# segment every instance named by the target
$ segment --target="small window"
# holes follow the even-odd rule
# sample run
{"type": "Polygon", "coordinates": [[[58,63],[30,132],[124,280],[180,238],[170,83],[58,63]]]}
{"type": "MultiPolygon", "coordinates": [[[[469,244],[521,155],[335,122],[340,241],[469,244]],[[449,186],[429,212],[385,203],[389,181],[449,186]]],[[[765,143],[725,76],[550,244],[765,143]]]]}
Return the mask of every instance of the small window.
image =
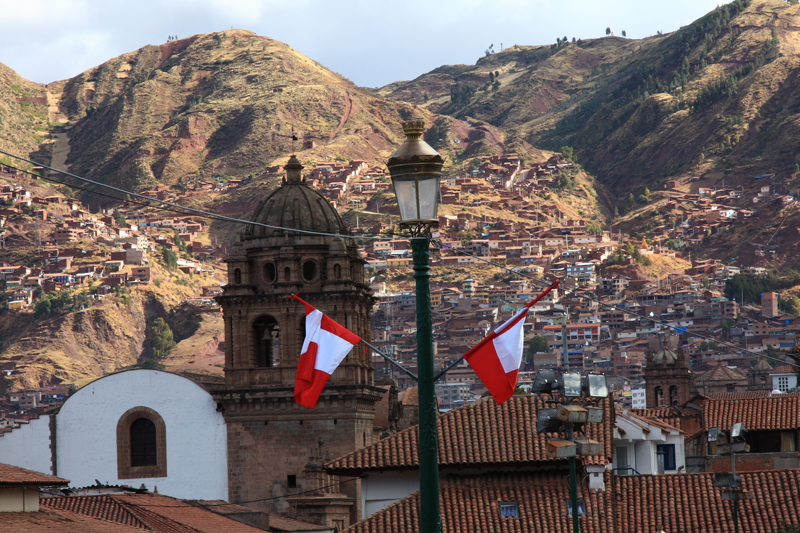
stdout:
{"type": "Polygon", "coordinates": [[[264,264],[263,270],[264,276],[265,281],[269,283],[275,281],[276,273],[275,265],[271,261],[264,264]]]}
{"type": "Polygon", "coordinates": [[[334,278],[338,280],[339,279],[341,279],[341,267],[339,264],[335,264],[334,267],[334,278]]]}
{"type": "Polygon", "coordinates": [[[286,267],[284,270],[284,281],[289,282],[291,279],[291,271],[290,267],[286,267]]]}
{"type": "MultiPolygon", "coordinates": [[[[578,497],[577,502],[578,512],[578,516],[585,515],[586,513],[586,508],[584,499],[578,497]]],[[[570,499],[566,500],[567,515],[572,517],[572,503],[570,499]]]]}
{"type": "Polygon", "coordinates": [[[673,444],[665,444],[663,445],[657,445],[657,453],[663,453],[664,459],[664,467],[665,471],[670,470],[676,470],[675,445],[673,444]]]}
{"type": "Polygon", "coordinates": [[[131,466],[148,466],[157,464],[156,429],[152,421],[146,418],[139,418],[132,423],[130,429],[131,459],[131,466]]]}
{"type": "Polygon", "coordinates": [[[290,488],[297,488],[297,480],[296,475],[287,475],[287,487],[290,488]]]}
{"type": "Polygon", "coordinates": [[[242,283],[241,269],[235,269],[234,272],[234,283],[238,285],[242,283]]]}
{"type": "Polygon", "coordinates": [[[511,518],[520,516],[519,515],[517,502],[502,502],[499,504],[500,512],[500,516],[504,518],[511,518]]]}
{"type": "Polygon", "coordinates": [[[317,271],[317,263],[311,260],[308,260],[303,263],[302,268],[302,272],[304,280],[308,282],[314,281],[316,279],[317,271]]]}

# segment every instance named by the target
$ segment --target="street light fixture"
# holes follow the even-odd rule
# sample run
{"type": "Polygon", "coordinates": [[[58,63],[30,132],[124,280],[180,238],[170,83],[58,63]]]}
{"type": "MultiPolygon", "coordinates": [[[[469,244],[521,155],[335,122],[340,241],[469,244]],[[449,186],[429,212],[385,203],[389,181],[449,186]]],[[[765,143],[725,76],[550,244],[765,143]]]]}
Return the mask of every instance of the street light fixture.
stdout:
{"type": "Polygon", "coordinates": [[[437,212],[441,174],[443,163],[443,157],[422,139],[424,121],[411,121],[403,124],[403,130],[407,137],[406,141],[391,155],[387,164],[391,177],[400,212],[401,225],[432,225],[438,223],[437,212]]]}
{"type": "Polygon", "coordinates": [[[424,121],[413,121],[402,124],[407,139],[390,157],[387,163],[400,211],[401,225],[411,228],[413,235],[411,239],[414,274],[416,285],[417,350],[419,407],[420,526],[421,533],[441,533],[441,521],[439,505],[438,440],[436,421],[437,411],[434,384],[433,341],[430,296],[430,228],[438,224],[436,216],[439,197],[439,186],[444,159],[422,139],[424,121]]]}

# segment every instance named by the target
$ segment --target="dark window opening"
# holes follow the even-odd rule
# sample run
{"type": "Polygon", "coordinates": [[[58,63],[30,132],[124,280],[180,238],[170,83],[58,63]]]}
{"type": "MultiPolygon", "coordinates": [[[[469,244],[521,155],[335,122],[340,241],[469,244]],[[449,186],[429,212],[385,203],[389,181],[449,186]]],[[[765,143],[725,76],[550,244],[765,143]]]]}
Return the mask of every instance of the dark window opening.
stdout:
{"type": "Polygon", "coordinates": [[[140,466],[157,465],[157,451],[156,428],[153,422],[146,418],[139,418],[132,423],[130,427],[131,459],[131,466],[140,466]]]}
{"type": "Polygon", "coordinates": [[[500,516],[504,518],[519,517],[518,506],[516,502],[499,502],[500,516]]]}
{"type": "Polygon", "coordinates": [[[341,267],[339,264],[335,264],[334,267],[334,278],[338,280],[339,279],[341,279],[341,267]]]}
{"type": "Polygon", "coordinates": [[[336,425],[337,425],[337,419],[333,419],[333,424],[336,425]]]}
{"type": "Polygon", "coordinates": [[[297,480],[296,475],[287,475],[287,487],[290,488],[297,488],[297,480]]]}
{"type": "Polygon", "coordinates": [[[304,421],[302,420],[300,420],[299,423],[300,425],[304,425],[304,421]]]}
{"type": "Polygon", "coordinates": [[[315,261],[308,260],[303,263],[302,268],[302,274],[305,281],[310,282],[315,280],[317,273],[317,266],[315,261]]]}
{"type": "MultiPolygon", "coordinates": [[[[578,498],[577,500],[578,516],[585,515],[586,513],[586,508],[584,499],[578,498]]],[[[567,515],[572,517],[572,503],[570,499],[566,499],[567,515]]]]}
{"type": "Polygon", "coordinates": [[[264,274],[264,278],[266,282],[274,282],[276,277],[276,271],[275,266],[272,262],[268,262],[264,264],[263,270],[264,274]]]}
{"type": "Polygon", "coordinates": [[[666,444],[664,445],[657,445],[657,454],[663,454],[664,466],[664,470],[676,470],[675,444],[666,444]]]}
{"type": "Polygon", "coordinates": [[[778,431],[752,431],[745,434],[745,440],[750,446],[750,453],[771,453],[785,451],[795,451],[793,450],[782,450],[782,443],[784,439],[781,435],[783,433],[778,431]]]}
{"type": "Polygon", "coordinates": [[[286,267],[284,270],[284,281],[289,282],[291,279],[291,271],[290,267],[286,267]]]}
{"type": "Polygon", "coordinates": [[[257,318],[253,323],[254,345],[256,358],[255,362],[257,367],[269,367],[277,365],[279,362],[280,346],[279,335],[280,330],[278,322],[272,317],[268,315],[264,315],[257,318]]]}
{"type": "Polygon", "coordinates": [[[670,386],[669,390],[670,400],[670,404],[668,405],[677,405],[678,403],[678,391],[676,386],[670,386]]]}
{"type": "Polygon", "coordinates": [[[241,284],[242,282],[241,270],[239,269],[235,269],[234,272],[234,283],[237,284],[241,284]]]}
{"type": "Polygon", "coordinates": [[[663,391],[662,387],[658,386],[660,387],[655,387],[654,391],[656,407],[664,405],[663,404],[663,391]]]}

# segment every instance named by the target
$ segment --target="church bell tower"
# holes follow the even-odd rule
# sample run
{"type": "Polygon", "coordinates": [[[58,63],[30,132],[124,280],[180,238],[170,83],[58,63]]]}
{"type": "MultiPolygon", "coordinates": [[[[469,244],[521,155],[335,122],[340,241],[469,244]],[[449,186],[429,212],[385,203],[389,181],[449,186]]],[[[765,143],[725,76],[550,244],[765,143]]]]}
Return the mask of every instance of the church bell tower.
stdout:
{"type": "MultiPolygon", "coordinates": [[[[295,156],[290,157],[282,185],[258,205],[250,221],[254,222],[241,233],[228,257],[228,282],[218,300],[222,308],[225,331],[225,383],[213,394],[226,420],[229,475],[229,501],[269,511],[286,512],[287,499],[304,491],[304,472],[311,456],[333,459],[371,443],[376,403],[385,392],[374,385],[371,359],[363,345],[357,345],[333,373],[314,410],[295,404],[293,394],[295,374],[305,334],[305,307],[287,296],[296,294],[367,341],[370,337],[370,316],[373,300],[364,278],[364,262],[358,248],[338,213],[323,196],[306,186],[302,174],[303,167],[295,156]]],[[[354,501],[354,512],[359,512],[358,483],[342,484],[342,492],[354,501]]],[[[340,528],[350,524],[335,524],[340,528]]]]}

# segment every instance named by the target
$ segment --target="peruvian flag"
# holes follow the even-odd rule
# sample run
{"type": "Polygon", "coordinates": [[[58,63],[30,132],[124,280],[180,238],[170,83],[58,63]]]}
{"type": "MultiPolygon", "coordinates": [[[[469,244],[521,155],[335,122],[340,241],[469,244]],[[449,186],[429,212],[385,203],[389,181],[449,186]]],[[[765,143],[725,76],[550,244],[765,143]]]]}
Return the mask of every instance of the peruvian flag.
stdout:
{"type": "Polygon", "coordinates": [[[331,375],[345,357],[362,339],[309,304],[295,295],[289,297],[302,303],[306,310],[306,320],[305,324],[306,334],[302,349],[296,376],[294,396],[296,402],[308,408],[315,408],[321,392],[331,375]]]}
{"type": "Polygon", "coordinates": [[[534,300],[527,304],[506,322],[492,332],[477,345],[463,356],[479,377],[497,403],[501,404],[511,397],[515,391],[519,369],[522,361],[524,334],[523,328],[526,316],[531,307],[554,288],[558,286],[557,280],[534,300]]]}

